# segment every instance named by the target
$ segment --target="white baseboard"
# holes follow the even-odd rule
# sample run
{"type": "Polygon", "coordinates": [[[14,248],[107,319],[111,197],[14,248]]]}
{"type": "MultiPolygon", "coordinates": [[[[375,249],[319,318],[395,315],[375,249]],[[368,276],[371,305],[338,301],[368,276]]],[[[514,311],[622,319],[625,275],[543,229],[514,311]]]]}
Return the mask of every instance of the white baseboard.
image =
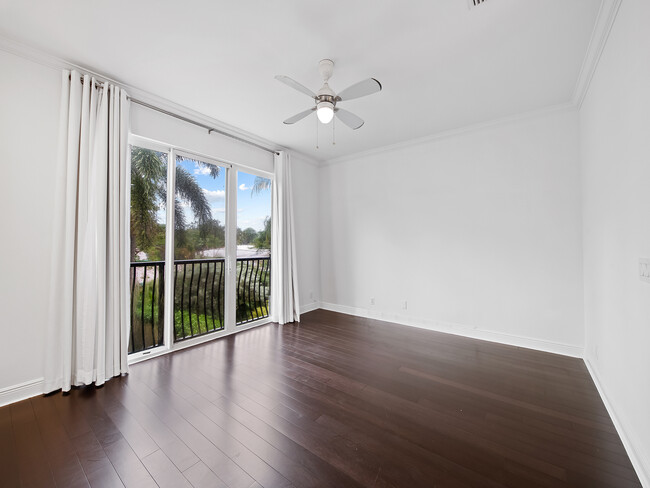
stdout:
{"type": "Polygon", "coordinates": [[[43,394],[44,382],[43,378],[37,379],[0,389],[0,407],[29,398],[43,394]]]}
{"type": "Polygon", "coordinates": [[[532,338],[485,330],[466,325],[408,316],[397,314],[378,313],[367,309],[329,303],[321,302],[321,308],[350,315],[397,323],[403,325],[452,334],[482,340],[531,349],[579,358],[583,357],[584,351],[582,347],[532,338]]]}
{"type": "Polygon", "coordinates": [[[321,308],[321,303],[317,301],[313,302],[309,304],[303,305],[300,308],[300,313],[302,314],[310,312],[317,309],[321,308]]]}
{"type": "Polygon", "coordinates": [[[609,399],[598,376],[597,370],[587,357],[584,361],[588,370],[612,421],[643,487],[650,488],[650,454],[641,452],[633,446],[639,445],[631,435],[624,428],[620,421],[613,404],[609,399]]]}

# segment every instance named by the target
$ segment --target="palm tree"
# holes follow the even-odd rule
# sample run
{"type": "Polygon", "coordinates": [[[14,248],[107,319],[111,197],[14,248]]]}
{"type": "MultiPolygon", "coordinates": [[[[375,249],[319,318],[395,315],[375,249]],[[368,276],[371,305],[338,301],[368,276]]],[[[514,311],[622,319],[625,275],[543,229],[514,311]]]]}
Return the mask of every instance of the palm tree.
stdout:
{"type": "MultiPolygon", "coordinates": [[[[167,154],[133,146],[131,156],[131,260],[134,260],[136,249],[142,250],[151,248],[160,234],[161,226],[157,219],[157,213],[161,207],[166,207],[167,199],[167,154]]],[[[186,202],[192,210],[200,227],[212,220],[210,205],[203,191],[193,176],[181,166],[177,164],[175,175],[175,203],[174,207],[175,229],[178,239],[182,242],[187,223],[180,201],[186,202]]],[[[210,175],[215,179],[219,174],[221,168],[199,161],[192,161],[201,166],[207,167],[210,171],[210,175]]],[[[187,159],[177,156],[177,163],[187,159]]]]}
{"type": "Polygon", "coordinates": [[[259,177],[261,176],[256,176],[251,190],[252,195],[258,194],[267,189],[271,187],[271,180],[267,178],[259,177]]]}

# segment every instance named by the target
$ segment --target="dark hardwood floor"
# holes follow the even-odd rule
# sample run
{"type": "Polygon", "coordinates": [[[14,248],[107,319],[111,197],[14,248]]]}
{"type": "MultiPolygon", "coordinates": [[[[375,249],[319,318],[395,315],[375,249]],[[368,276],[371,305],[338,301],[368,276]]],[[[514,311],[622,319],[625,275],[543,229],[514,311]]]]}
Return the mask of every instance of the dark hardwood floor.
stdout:
{"type": "Polygon", "coordinates": [[[605,408],[581,360],[317,310],[305,315],[300,326],[272,324],[134,365],[128,376],[111,380],[103,388],[79,388],[66,395],[39,397],[0,408],[0,484],[4,487],[88,486],[171,487],[478,487],[641,487],[605,408]]]}

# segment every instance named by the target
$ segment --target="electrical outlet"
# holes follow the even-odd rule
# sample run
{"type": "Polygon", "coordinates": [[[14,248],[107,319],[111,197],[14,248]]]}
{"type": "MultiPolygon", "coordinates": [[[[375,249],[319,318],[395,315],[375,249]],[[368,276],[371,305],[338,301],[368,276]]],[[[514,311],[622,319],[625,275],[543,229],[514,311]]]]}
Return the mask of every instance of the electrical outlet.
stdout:
{"type": "Polygon", "coordinates": [[[639,258],[639,278],[643,281],[650,282],[650,258],[639,258]]]}
{"type": "Polygon", "coordinates": [[[370,305],[373,306],[375,305],[375,299],[376,298],[372,297],[370,299],[370,305]]]}
{"type": "Polygon", "coordinates": [[[407,301],[405,300],[403,300],[401,304],[401,308],[404,310],[407,310],[407,301]]]}

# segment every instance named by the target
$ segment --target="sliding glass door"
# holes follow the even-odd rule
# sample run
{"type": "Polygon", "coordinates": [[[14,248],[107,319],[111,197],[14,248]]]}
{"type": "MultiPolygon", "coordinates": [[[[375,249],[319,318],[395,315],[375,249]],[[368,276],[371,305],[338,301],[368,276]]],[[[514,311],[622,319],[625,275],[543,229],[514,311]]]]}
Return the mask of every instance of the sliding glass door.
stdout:
{"type": "Polygon", "coordinates": [[[176,153],[174,213],[174,262],[173,277],[174,305],[173,309],[174,339],[177,342],[226,328],[225,314],[226,262],[227,253],[226,240],[227,227],[226,214],[226,185],[228,168],[213,162],[188,154],[176,153]]]}
{"type": "Polygon", "coordinates": [[[137,137],[132,137],[131,158],[131,267],[130,271],[131,309],[131,324],[129,350],[131,360],[195,343],[268,321],[270,285],[270,251],[271,175],[239,171],[236,165],[137,137]]]}
{"type": "Polygon", "coordinates": [[[130,243],[130,329],[129,354],[152,349],[164,344],[165,250],[167,218],[166,204],[168,152],[141,147],[133,146],[131,150],[130,243]]]}
{"type": "Polygon", "coordinates": [[[271,180],[261,176],[242,171],[237,171],[237,245],[236,288],[237,292],[236,309],[236,323],[238,327],[269,316],[270,270],[271,228],[271,180]]]}

